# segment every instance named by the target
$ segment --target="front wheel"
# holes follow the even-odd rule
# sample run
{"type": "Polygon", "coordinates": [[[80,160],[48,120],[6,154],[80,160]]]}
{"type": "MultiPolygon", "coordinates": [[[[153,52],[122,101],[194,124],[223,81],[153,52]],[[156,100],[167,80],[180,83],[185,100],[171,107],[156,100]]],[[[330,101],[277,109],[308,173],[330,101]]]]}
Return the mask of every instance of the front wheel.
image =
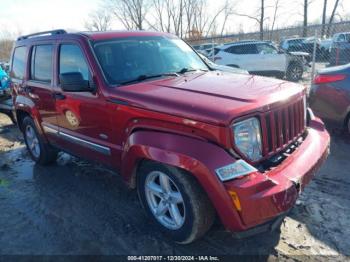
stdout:
{"type": "Polygon", "coordinates": [[[150,217],[160,228],[164,233],[175,241],[181,244],[188,244],[201,237],[209,230],[213,223],[215,215],[215,212],[207,196],[195,179],[189,174],[177,168],[153,162],[144,162],[138,171],[137,184],[138,192],[140,200],[146,212],[150,217]]]}
{"type": "Polygon", "coordinates": [[[287,80],[295,82],[299,81],[302,77],[303,73],[303,66],[300,65],[296,63],[293,63],[288,67],[286,75],[287,79],[287,80]]]}

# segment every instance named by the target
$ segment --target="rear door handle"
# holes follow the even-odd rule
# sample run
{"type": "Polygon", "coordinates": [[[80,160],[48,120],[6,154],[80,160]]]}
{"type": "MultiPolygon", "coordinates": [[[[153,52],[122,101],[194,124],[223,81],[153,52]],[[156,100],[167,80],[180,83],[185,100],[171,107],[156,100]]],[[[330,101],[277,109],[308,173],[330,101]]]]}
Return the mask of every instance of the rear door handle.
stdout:
{"type": "Polygon", "coordinates": [[[54,93],[53,96],[56,100],[64,100],[66,97],[64,94],[60,93],[54,93]]]}

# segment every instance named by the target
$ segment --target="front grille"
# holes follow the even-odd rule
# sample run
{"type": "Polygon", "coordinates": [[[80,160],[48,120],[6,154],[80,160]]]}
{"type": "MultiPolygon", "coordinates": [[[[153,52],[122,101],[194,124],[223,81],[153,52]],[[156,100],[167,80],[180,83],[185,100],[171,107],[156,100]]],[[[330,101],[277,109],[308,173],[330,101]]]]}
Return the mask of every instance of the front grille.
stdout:
{"type": "Polygon", "coordinates": [[[272,155],[277,152],[284,148],[289,144],[294,141],[303,133],[305,129],[304,112],[304,103],[302,98],[296,102],[290,103],[285,106],[275,110],[266,113],[262,118],[263,146],[263,155],[264,157],[272,155]]]}

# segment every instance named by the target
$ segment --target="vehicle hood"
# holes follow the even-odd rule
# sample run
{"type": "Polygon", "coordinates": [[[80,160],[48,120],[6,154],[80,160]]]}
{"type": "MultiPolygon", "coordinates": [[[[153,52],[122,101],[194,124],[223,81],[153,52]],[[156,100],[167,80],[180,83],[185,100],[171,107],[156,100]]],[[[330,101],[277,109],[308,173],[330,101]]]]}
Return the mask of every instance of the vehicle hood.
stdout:
{"type": "Polygon", "coordinates": [[[175,115],[194,120],[221,125],[228,125],[234,118],[248,114],[253,112],[269,110],[271,107],[281,105],[294,96],[301,96],[304,92],[304,87],[295,83],[269,78],[251,75],[237,74],[214,71],[208,72],[196,72],[177,77],[172,77],[155,81],[149,81],[127,86],[122,86],[112,89],[111,88],[110,99],[119,99],[133,106],[139,107],[172,115],[175,115]]]}

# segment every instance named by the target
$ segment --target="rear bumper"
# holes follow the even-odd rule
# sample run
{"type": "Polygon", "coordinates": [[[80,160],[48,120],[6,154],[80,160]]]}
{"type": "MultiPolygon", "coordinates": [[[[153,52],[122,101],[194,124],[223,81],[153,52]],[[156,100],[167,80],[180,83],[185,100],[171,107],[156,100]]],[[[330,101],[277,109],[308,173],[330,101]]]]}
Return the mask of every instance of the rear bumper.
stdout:
{"type": "MultiPolygon", "coordinates": [[[[317,118],[310,121],[310,126],[306,137],[302,144],[286,159],[278,166],[271,170],[264,173],[256,172],[250,175],[224,183],[224,185],[227,191],[233,191],[237,194],[240,201],[241,207],[241,211],[233,210],[232,218],[238,216],[241,220],[239,224],[235,221],[231,220],[226,216],[224,219],[220,216],[225,227],[229,230],[237,233],[241,231],[245,231],[268,222],[285,213],[291,209],[295,203],[300,193],[310,181],[327,157],[329,152],[330,137],[324,126],[323,122],[317,118]]],[[[232,206],[232,202],[226,204],[232,206]]]]}

